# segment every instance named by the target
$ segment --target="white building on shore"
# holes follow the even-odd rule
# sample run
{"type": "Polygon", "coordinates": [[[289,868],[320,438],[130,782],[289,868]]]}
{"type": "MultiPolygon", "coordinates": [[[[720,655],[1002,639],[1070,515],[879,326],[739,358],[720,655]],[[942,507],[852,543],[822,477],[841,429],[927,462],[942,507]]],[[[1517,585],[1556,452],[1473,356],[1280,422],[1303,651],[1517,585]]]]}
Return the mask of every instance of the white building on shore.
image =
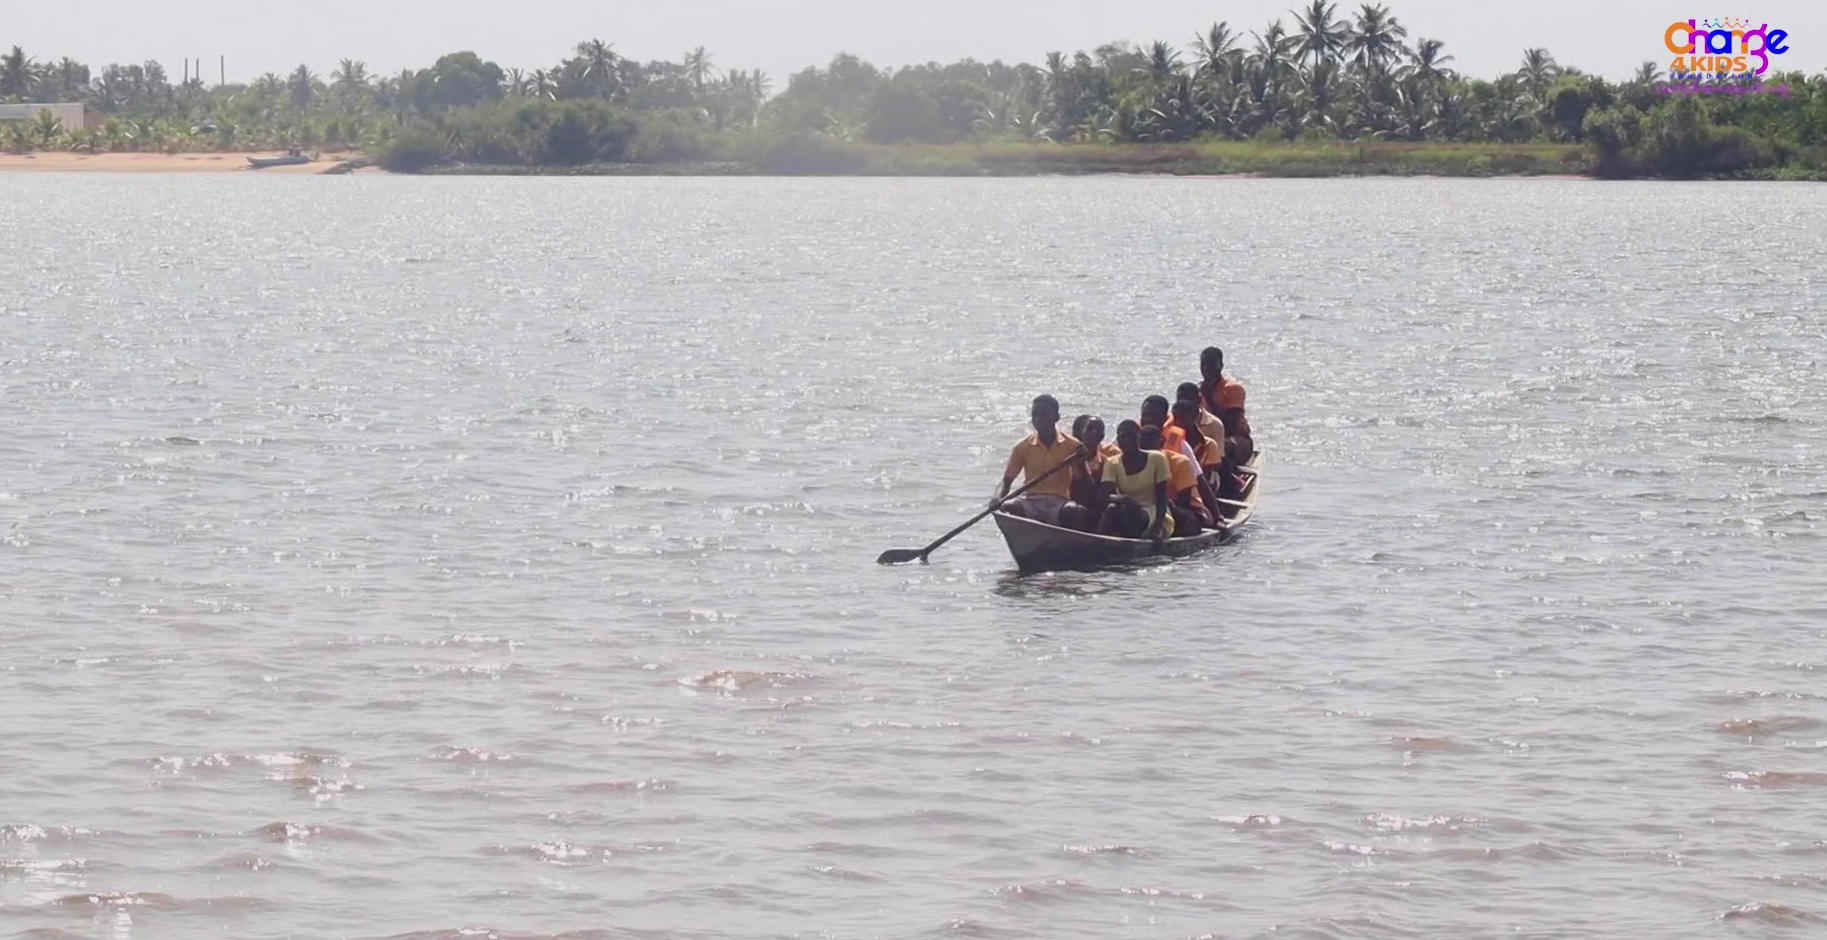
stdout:
{"type": "Polygon", "coordinates": [[[62,124],[66,131],[77,131],[86,128],[85,106],[80,103],[22,103],[18,104],[0,104],[0,121],[36,121],[41,111],[49,110],[62,124]]]}

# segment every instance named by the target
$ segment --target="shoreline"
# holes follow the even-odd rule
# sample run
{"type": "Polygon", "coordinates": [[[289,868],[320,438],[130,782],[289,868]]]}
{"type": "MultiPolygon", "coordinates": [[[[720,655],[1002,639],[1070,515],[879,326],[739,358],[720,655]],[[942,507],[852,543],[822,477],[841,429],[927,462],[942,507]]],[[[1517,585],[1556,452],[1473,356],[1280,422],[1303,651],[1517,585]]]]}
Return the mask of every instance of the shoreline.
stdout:
{"type": "Polygon", "coordinates": [[[1561,172],[1447,173],[1430,170],[1303,172],[1249,171],[1245,172],[1184,172],[1156,169],[1090,169],[1086,170],[1036,169],[1031,171],[942,169],[920,172],[872,171],[772,172],[753,167],[701,169],[662,164],[594,164],[570,167],[533,167],[503,165],[446,164],[411,173],[386,172],[390,175],[434,177],[645,177],[860,178],[945,178],[1004,179],[1027,178],[1091,179],[1151,178],[1196,181],[1222,181],[1282,179],[1511,179],[1603,181],[1599,176],[1561,172]]]}
{"type": "Polygon", "coordinates": [[[131,152],[86,153],[57,151],[35,151],[23,153],[0,153],[0,172],[114,172],[167,174],[245,172],[267,175],[300,175],[323,174],[346,162],[364,156],[355,152],[322,153],[314,162],[255,170],[248,165],[248,158],[269,158],[278,155],[273,152],[235,151],[168,154],[131,152]]]}
{"type": "MultiPolygon", "coordinates": [[[[289,176],[360,173],[413,176],[607,177],[756,177],[1033,178],[1043,177],[1170,178],[1193,180],[1381,178],[1432,179],[1513,179],[1614,181],[1589,171],[1581,148],[1562,145],[1442,145],[1426,144],[1313,145],[1225,142],[1166,145],[832,145],[827,158],[797,165],[740,160],[596,163],[568,166],[441,164],[410,172],[392,172],[375,165],[377,157],[353,151],[323,153],[310,163],[252,169],[247,158],[276,156],[273,152],[121,153],[81,153],[50,151],[0,154],[0,173],[112,172],[141,174],[246,173],[289,176]]],[[[1728,181],[1827,181],[1826,174],[1773,172],[1724,178],[1728,181]]],[[[1627,179],[1648,180],[1662,177],[1636,176],[1627,179]]]]}

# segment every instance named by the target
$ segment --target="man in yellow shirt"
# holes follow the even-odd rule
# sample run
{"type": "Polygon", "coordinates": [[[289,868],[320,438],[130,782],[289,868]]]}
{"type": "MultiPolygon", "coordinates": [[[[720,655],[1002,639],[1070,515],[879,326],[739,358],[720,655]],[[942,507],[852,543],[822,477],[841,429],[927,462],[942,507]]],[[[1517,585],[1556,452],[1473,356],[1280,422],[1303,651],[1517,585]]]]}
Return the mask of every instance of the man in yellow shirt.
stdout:
{"type": "Polygon", "coordinates": [[[1071,473],[1064,469],[1047,476],[1054,468],[1066,463],[1079,454],[1080,446],[1076,438],[1058,433],[1059,405],[1052,395],[1040,395],[1033,400],[1030,414],[1033,431],[1012,448],[1003,478],[990,505],[1008,513],[1055,525],[1059,523],[1059,512],[1071,496],[1071,473]],[[1027,482],[1040,481],[1022,495],[1012,500],[1006,498],[1018,474],[1027,482]]]}

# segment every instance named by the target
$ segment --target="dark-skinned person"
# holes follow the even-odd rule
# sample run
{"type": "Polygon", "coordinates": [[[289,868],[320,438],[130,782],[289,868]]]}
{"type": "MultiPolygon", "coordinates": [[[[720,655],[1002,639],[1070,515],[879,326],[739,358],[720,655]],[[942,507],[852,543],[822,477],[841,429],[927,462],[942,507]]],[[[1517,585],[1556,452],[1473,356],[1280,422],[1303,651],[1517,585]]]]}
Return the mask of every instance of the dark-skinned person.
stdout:
{"type": "Polygon", "coordinates": [[[1080,451],[1071,468],[1070,501],[1060,510],[1058,525],[1088,532],[1095,532],[1104,506],[1102,495],[1102,475],[1105,462],[1120,453],[1115,445],[1105,442],[1105,424],[1102,418],[1094,415],[1081,415],[1073,422],[1074,437],[1080,441],[1080,451]]]}
{"type": "Polygon", "coordinates": [[[1139,424],[1141,427],[1154,426],[1162,429],[1164,436],[1164,446],[1173,451],[1178,452],[1197,465],[1198,457],[1185,444],[1185,435],[1181,430],[1172,426],[1170,407],[1166,397],[1158,395],[1151,395],[1146,398],[1142,407],[1139,424]]]}
{"type": "Polygon", "coordinates": [[[1140,429],[1139,444],[1144,450],[1160,450],[1169,463],[1170,477],[1168,492],[1169,510],[1173,517],[1173,535],[1177,537],[1196,535],[1213,525],[1213,517],[1206,501],[1204,496],[1211,490],[1191,460],[1173,450],[1161,450],[1163,435],[1159,427],[1145,426],[1140,429]]]}
{"type": "Polygon", "coordinates": [[[1253,436],[1245,411],[1246,394],[1243,385],[1224,372],[1224,355],[1222,349],[1213,345],[1202,350],[1200,366],[1202,375],[1200,387],[1202,404],[1223,422],[1226,430],[1227,448],[1233,461],[1240,464],[1248,461],[1253,451],[1253,436]]]}
{"type": "Polygon", "coordinates": [[[1075,435],[1086,450],[1107,459],[1116,456],[1119,452],[1118,446],[1107,438],[1107,424],[1101,416],[1092,415],[1087,417],[1081,435],[1075,435]]]}
{"type": "Polygon", "coordinates": [[[1222,464],[1225,457],[1221,423],[1218,426],[1219,436],[1212,437],[1199,416],[1203,411],[1196,401],[1182,398],[1172,405],[1172,426],[1183,430],[1187,444],[1192,450],[1197,459],[1202,472],[1216,471],[1222,464]]]}
{"type": "Polygon", "coordinates": [[[1163,539],[1173,534],[1168,495],[1171,472],[1166,457],[1158,451],[1143,450],[1140,445],[1140,424],[1126,419],[1118,423],[1116,437],[1119,455],[1104,464],[1103,487],[1106,504],[1098,529],[1102,534],[1126,538],[1163,539]]]}
{"type": "MultiPolygon", "coordinates": [[[[1212,413],[1204,407],[1198,383],[1184,382],[1177,387],[1176,401],[1192,400],[1197,406],[1196,425],[1205,437],[1222,441],[1225,436],[1222,422],[1212,413]]],[[[1173,423],[1177,426],[1182,426],[1176,411],[1173,423]]]]}
{"type": "Polygon", "coordinates": [[[1173,406],[1176,423],[1186,428],[1187,442],[1199,459],[1198,474],[1202,488],[1200,494],[1215,524],[1223,520],[1222,506],[1214,500],[1227,488],[1223,480],[1232,475],[1222,438],[1208,438],[1199,426],[1194,413],[1198,407],[1196,402],[1182,399],[1173,406]]]}
{"type": "Polygon", "coordinates": [[[1030,413],[1032,432],[1013,446],[1002,480],[990,505],[1007,513],[1057,525],[1059,511],[1071,497],[1069,468],[1047,476],[1049,471],[1073,458],[1079,452],[1079,442],[1072,437],[1058,433],[1059,407],[1054,396],[1042,394],[1033,400],[1030,413]],[[1034,485],[1019,497],[1009,500],[1007,496],[1017,476],[1034,485]]]}

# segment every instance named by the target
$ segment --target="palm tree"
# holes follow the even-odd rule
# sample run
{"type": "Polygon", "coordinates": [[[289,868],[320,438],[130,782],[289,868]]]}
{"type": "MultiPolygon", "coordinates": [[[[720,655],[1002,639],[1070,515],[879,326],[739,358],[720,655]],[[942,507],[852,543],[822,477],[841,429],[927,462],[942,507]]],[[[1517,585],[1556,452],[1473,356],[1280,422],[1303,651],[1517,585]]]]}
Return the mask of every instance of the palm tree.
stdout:
{"type": "Polygon", "coordinates": [[[770,87],[768,78],[760,69],[751,71],[731,70],[724,80],[736,105],[737,111],[751,127],[758,125],[761,107],[767,96],[770,87]]]}
{"type": "Polygon", "coordinates": [[[1646,61],[1641,63],[1634,74],[1632,81],[1639,84],[1646,85],[1652,84],[1656,81],[1660,71],[1656,61],[1646,61]]]}
{"type": "Polygon", "coordinates": [[[1140,101],[1131,121],[1127,136],[1133,139],[1163,141],[1189,138],[1197,134],[1202,124],[1206,123],[1193,94],[1192,81],[1188,75],[1179,74],[1153,89],[1152,95],[1140,101]]]}
{"type": "Polygon", "coordinates": [[[306,64],[301,64],[291,74],[286,83],[288,94],[293,104],[300,110],[307,110],[318,100],[317,87],[317,77],[306,64]]]}
{"type": "Polygon", "coordinates": [[[1279,18],[1271,23],[1261,31],[1252,33],[1254,44],[1248,56],[1248,64],[1257,69],[1278,72],[1293,67],[1292,59],[1297,50],[1298,37],[1289,35],[1279,18]]]}
{"type": "Polygon", "coordinates": [[[1286,81],[1295,71],[1293,57],[1299,38],[1289,35],[1279,18],[1262,31],[1254,34],[1255,43],[1246,61],[1245,88],[1230,108],[1239,135],[1248,136],[1279,121],[1287,111],[1283,89],[1286,81]]]}
{"type": "Polygon", "coordinates": [[[1445,86],[1454,78],[1454,73],[1443,65],[1454,60],[1454,56],[1442,54],[1443,44],[1439,39],[1421,39],[1409,56],[1409,61],[1398,70],[1399,87],[1395,89],[1407,139],[1418,140],[1442,128],[1453,112],[1445,86]]]}
{"type": "Polygon", "coordinates": [[[1229,70],[1228,66],[1236,57],[1236,45],[1237,37],[1230,29],[1227,22],[1221,21],[1214,24],[1203,34],[1195,34],[1194,48],[1201,59],[1196,71],[1201,77],[1226,74],[1229,70]]]}
{"type": "Polygon", "coordinates": [[[1517,74],[1531,98],[1538,102],[1544,102],[1547,90],[1559,73],[1559,68],[1552,55],[1542,48],[1530,48],[1525,51],[1523,63],[1517,74]]]}
{"type": "Polygon", "coordinates": [[[1052,108],[1057,130],[1062,130],[1069,123],[1072,103],[1069,86],[1071,79],[1071,73],[1062,52],[1052,50],[1046,54],[1046,94],[1052,108]]]}
{"type": "Polygon", "coordinates": [[[64,130],[63,122],[54,116],[48,108],[39,111],[35,120],[31,123],[33,132],[37,134],[43,146],[48,147],[64,130]]]}
{"type": "Polygon", "coordinates": [[[393,94],[393,103],[397,121],[401,124],[405,123],[408,110],[416,105],[419,81],[417,72],[407,67],[385,83],[390,86],[393,94]]]}
{"type": "Polygon", "coordinates": [[[1408,32],[1384,6],[1366,3],[1361,7],[1356,21],[1347,38],[1345,50],[1353,55],[1356,67],[1366,74],[1385,75],[1390,62],[1397,60],[1406,50],[1402,42],[1408,32]]]}
{"type": "Polygon", "coordinates": [[[1253,80],[1263,80],[1276,85],[1295,70],[1292,56],[1296,54],[1299,37],[1288,35],[1280,20],[1276,20],[1261,32],[1253,34],[1256,43],[1248,58],[1253,80]]]}
{"type": "Polygon", "coordinates": [[[535,97],[551,100],[556,99],[557,83],[552,74],[546,70],[538,69],[533,72],[530,78],[530,86],[535,97]]]}
{"type": "Polygon", "coordinates": [[[1331,115],[1338,90],[1340,69],[1335,62],[1322,62],[1304,72],[1302,85],[1297,100],[1300,123],[1306,127],[1331,128],[1335,124],[1331,115]]]}
{"type": "Polygon", "coordinates": [[[683,61],[684,67],[697,92],[701,94],[707,79],[713,76],[712,57],[703,46],[699,46],[687,54],[683,61]]]}
{"type": "Polygon", "coordinates": [[[526,73],[521,68],[509,68],[506,77],[506,94],[510,97],[526,97],[529,90],[529,81],[526,73]]]}
{"type": "Polygon", "coordinates": [[[1333,19],[1337,4],[1319,0],[1312,0],[1304,13],[1295,13],[1297,26],[1296,36],[1298,40],[1296,51],[1297,57],[1307,60],[1309,66],[1322,62],[1339,58],[1350,35],[1350,28],[1346,23],[1333,19]]]}
{"type": "Polygon", "coordinates": [[[28,66],[26,84],[26,96],[38,100],[44,100],[55,95],[54,91],[51,86],[54,73],[50,65],[28,66]]]}
{"type": "Polygon", "coordinates": [[[582,66],[580,77],[588,87],[594,90],[599,96],[606,97],[617,84],[617,64],[620,58],[613,51],[611,46],[597,38],[578,43],[574,50],[582,66]]]}
{"type": "Polygon", "coordinates": [[[1170,82],[1181,73],[1180,53],[1168,42],[1156,40],[1149,45],[1147,72],[1149,79],[1158,84],[1170,82]]]}
{"type": "Polygon", "coordinates": [[[275,73],[269,72],[261,75],[253,82],[252,87],[255,93],[264,99],[277,99],[283,92],[285,88],[285,80],[275,73]]]}
{"type": "Polygon", "coordinates": [[[1441,55],[1444,43],[1436,39],[1421,39],[1410,55],[1409,74],[1425,85],[1434,86],[1452,79],[1453,71],[1441,68],[1445,63],[1455,61],[1452,55],[1441,55]]]}
{"type": "Polygon", "coordinates": [[[348,58],[343,58],[330,77],[338,90],[346,94],[368,91],[369,75],[366,63],[348,58]]]}
{"type": "Polygon", "coordinates": [[[365,63],[344,57],[332,74],[332,81],[337,98],[345,109],[353,109],[356,103],[372,91],[369,81],[369,74],[365,63]]]}
{"type": "Polygon", "coordinates": [[[0,98],[23,99],[30,90],[33,80],[33,60],[25,55],[21,46],[15,45],[8,54],[0,57],[0,98]]]}

